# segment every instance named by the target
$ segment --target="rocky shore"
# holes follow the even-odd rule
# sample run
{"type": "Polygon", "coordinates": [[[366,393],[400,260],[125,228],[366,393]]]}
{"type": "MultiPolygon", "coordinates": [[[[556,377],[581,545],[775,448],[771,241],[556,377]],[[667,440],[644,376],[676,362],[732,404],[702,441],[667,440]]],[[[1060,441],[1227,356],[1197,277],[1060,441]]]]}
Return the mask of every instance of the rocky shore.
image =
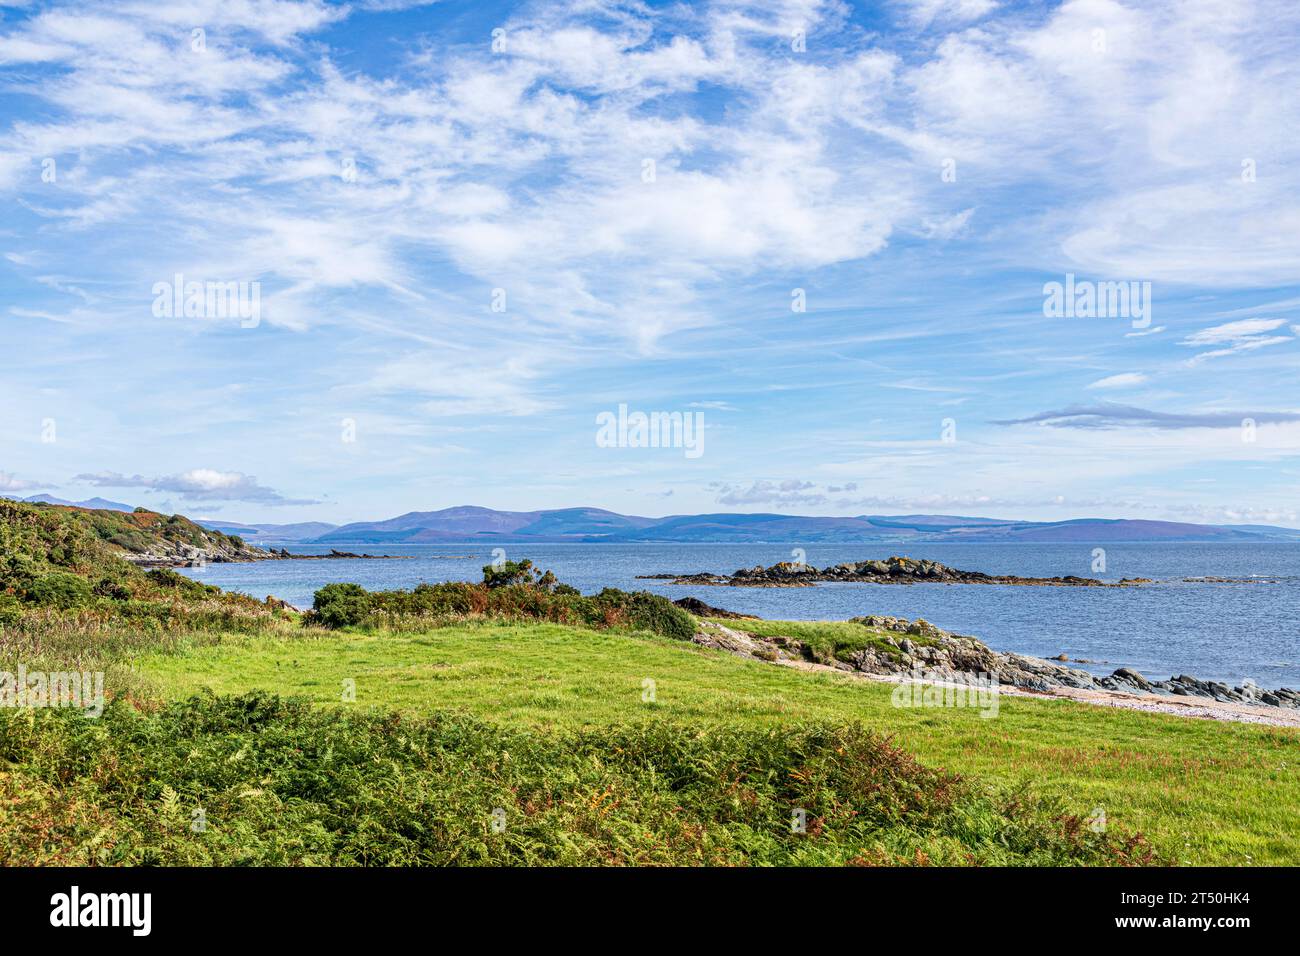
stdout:
{"type": "Polygon", "coordinates": [[[846,563],[820,569],[803,563],[784,562],[768,567],[759,566],[738,570],[729,575],[706,573],[661,573],[637,576],[643,579],[668,580],[671,584],[744,587],[803,587],[828,582],[899,584],[930,583],[1047,586],[1120,587],[1149,583],[1148,579],[1125,579],[1115,583],[1070,575],[1044,578],[992,575],[980,572],[955,569],[934,561],[893,556],[888,559],[846,563]]]}
{"type": "Polygon", "coordinates": [[[209,564],[279,560],[320,560],[343,559],[388,560],[409,560],[411,556],[374,555],[333,550],[325,554],[295,554],[283,549],[266,549],[217,541],[213,541],[203,547],[177,542],[160,542],[144,552],[123,554],[125,559],[144,568],[198,568],[209,564]]]}
{"type": "Polygon", "coordinates": [[[332,548],[328,554],[303,554],[291,553],[282,548],[280,550],[270,549],[266,557],[258,560],[319,560],[342,559],[391,560],[411,560],[414,556],[402,555],[374,555],[367,553],[357,553],[341,551],[332,548]]]}
{"type": "Polygon", "coordinates": [[[272,557],[271,553],[224,537],[211,536],[198,545],[189,542],[159,539],[151,542],[147,550],[122,553],[123,558],[141,567],[155,568],[201,567],[207,564],[265,560],[272,557]]]}
{"type": "Polygon", "coordinates": [[[1026,692],[1072,696],[1075,691],[1146,698],[1274,708],[1300,712],[1300,691],[1288,688],[1265,690],[1249,686],[1234,687],[1185,675],[1172,676],[1168,681],[1148,680],[1132,669],[1120,668],[1104,678],[1048,660],[992,650],[976,638],[947,632],[921,619],[913,621],[885,616],[867,616],[851,620],[881,637],[875,646],[856,651],[844,661],[817,655],[803,642],[792,637],[759,635],[745,630],[742,622],[728,625],[702,620],[694,643],[769,662],[809,663],[836,670],[880,677],[963,684],[978,679],[1026,692]]]}

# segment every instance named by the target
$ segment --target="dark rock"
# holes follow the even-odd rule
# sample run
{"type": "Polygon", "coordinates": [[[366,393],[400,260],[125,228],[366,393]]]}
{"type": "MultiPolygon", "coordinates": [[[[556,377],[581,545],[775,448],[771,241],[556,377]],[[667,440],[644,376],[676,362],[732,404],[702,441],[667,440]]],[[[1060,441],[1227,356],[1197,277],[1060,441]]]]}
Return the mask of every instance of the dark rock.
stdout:
{"type": "Polygon", "coordinates": [[[730,619],[744,619],[757,620],[757,616],[734,612],[711,606],[694,597],[685,597],[672,602],[678,606],[699,617],[730,619]]]}

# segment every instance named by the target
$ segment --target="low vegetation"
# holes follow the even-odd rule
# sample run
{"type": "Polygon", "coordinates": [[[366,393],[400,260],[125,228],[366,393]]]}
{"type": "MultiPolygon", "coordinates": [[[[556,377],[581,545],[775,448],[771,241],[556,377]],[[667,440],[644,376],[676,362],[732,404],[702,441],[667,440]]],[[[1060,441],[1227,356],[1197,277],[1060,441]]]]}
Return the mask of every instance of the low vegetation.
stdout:
{"type": "Polygon", "coordinates": [[[995,798],[954,775],[921,765],[905,752],[857,725],[691,731],[665,722],[556,734],[511,731],[459,714],[413,719],[390,713],[341,713],[255,693],[239,697],[195,697],[145,717],[118,703],[97,722],[62,712],[36,720],[0,714],[0,757],[19,769],[0,778],[0,864],[272,865],[551,864],[571,865],[898,864],[1119,864],[1151,862],[1151,851],[1140,838],[1116,839],[1043,800],[995,798]]]}
{"type": "Polygon", "coordinates": [[[176,541],[201,542],[227,538],[200,528],[184,518],[139,510],[132,514],[0,500],[0,670],[22,664],[29,669],[90,669],[107,671],[109,685],[127,693],[138,687],[130,662],[139,652],[197,638],[217,641],[230,634],[274,633],[296,627],[296,616],[274,605],[242,595],[226,593],[168,569],[144,570],[124,558],[123,551],[142,552],[176,541]]]}
{"type": "Polygon", "coordinates": [[[95,510],[0,499],[0,555],[4,560],[5,588],[46,572],[62,570],[98,575],[109,572],[111,577],[120,577],[123,572],[115,559],[122,554],[143,554],[180,544],[202,549],[217,546],[233,551],[243,546],[242,540],[200,526],[181,515],[166,516],[139,507],[131,513],[108,510],[95,510]]]}
{"type": "Polygon", "coordinates": [[[535,622],[499,622],[485,619],[407,631],[353,629],[335,633],[315,629],[312,638],[252,636],[141,657],[137,668],[163,698],[181,699],[208,689],[225,696],[259,688],[320,705],[426,716],[453,709],[508,728],[551,734],[651,721],[669,723],[689,734],[716,727],[778,729],[796,724],[861,722],[930,766],[946,768],[996,792],[1028,791],[1056,798],[1078,816],[1101,811],[1113,833],[1144,833],[1160,853],[1184,865],[1300,865],[1300,735],[1294,730],[1182,718],[1027,697],[1002,697],[996,718],[983,718],[975,708],[896,707],[892,685],[841,673],[815,673],[749,660],[646,633],[606,631],[535,622]],[[345,687],[356,699],[344,704],[345,687]]]}
{"type": "Polygon", "coordinates": [[[479,584],[459,583],[423,584],[410,591],[368,592],[356,584],[329,584],[316,592],[309,622],[333,628],[357,625],[397,629],[445,624],[471,618],[547,621],[601,629],[614,628],[640,630],[688,641],[695,632],[694,618],[665,598],[646,592],[629,592],[608,588],[589,598],[568,585],[557,584],[551,571],[539,575],[528,560],[483,568],[484,580],[479,584]]]}
{"type": "MultiPolygon", "coordinates": [[[[110,703],[99,720],[66,710],[0,709],[0,864],[576,863],[983,864],[1299,863],[1300,739],[1291,731],[1200,722],[1020,698],[1004,700],[995,721],[968,710],[894,708],[887,685],[744,660],[691,644],[696,619],[660,596],[612,590],[585,596],[524,561],[485,566],[483,581],[372,593],[352,583],[326,586],[306,613],[222,591],[168,570],[145,571],[122,559],[121,550],[155,551],[168,535],[188,535],[186,519],[0,502],[0,668],[106,670],[110,703]]],[[[745,629],[802,640],[817,660],[845,659],[864,647],[886,649],[885,634],[861,623],[752,621],[745,629]]]]}

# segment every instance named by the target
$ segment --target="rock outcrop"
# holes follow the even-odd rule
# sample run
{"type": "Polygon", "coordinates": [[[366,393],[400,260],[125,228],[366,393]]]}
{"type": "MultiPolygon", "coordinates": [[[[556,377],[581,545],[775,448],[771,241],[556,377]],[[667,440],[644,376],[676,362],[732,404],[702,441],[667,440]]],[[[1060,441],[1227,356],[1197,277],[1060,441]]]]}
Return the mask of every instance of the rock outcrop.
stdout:
{"type": "Polygon", "coordinates": [[[1262,690],[1251,686],[1233,687],[1180,674],[1165,681],[1149,681],[1133,669],[1121,668],[1105,678],[1055,662],[1019,654],[994,651],[974,637],[953,634],[924,621],[882,616],[868,616],[851,619],[883,636],[876,646],[855,651],[846,661],[816,657],[804,643],[792,637],[757,635],[743,630],[743,625],[730,626],[703,620],[694,638],[695,643],[766,661],[812,661],[841,670],[884,676],[924,676],[924,680],[963,683],[977,677],[1005,686],[1046,693],[1062,688],[1118,692],[1140,695],[1198,697],[1225,702],[1300,709],[1300,692],[1292,689],[1262,690]]]}
{"type": "Polygon", "coordinates": [[[274,557],[272,553],[256,547],[234,542],[223,536],[219,538],[214,536],[198,544],[187,542],[161,539],[151,542],[146,550],[137,552],[127,551],[122,555],[126,560],[145,568],[202,567],[208,564],[264,560],[274,557]]]}
{"type": "Polygon", "coordinates": [[[745,620],[756,620],[757,616],[740,613],[714,607],[694,597],[687,597],[676,600],[672,603],[698,617],[745,620]]]}
{"type": "Polygon", "coordinates": [[[411,560],[414,556],[375,555],[342,551],[331,549],[328,553],[320,554],[313,554],[291,553],[283,548],[277,550],[273,548],[266,554],[265,559],[278,560],[320,560],[343,559],[388,560],[411,560]]]}
{"type": "Polygon", "coordinates": [[[645,579],[670,580],[673,584],[690,585],[756,587],[803,587],[825,582],[841,582],[897,584],[934,583],[1045,586],[1121,587],[1149,583],[1148,579],[1124,579],[1115,584],[1072,575],[1043,578],[996,575],[955,569],[934,561],[894,556],[888,559],[846,563],[820,569],[803,563],[784,562],[768,567],[759,566],[738,570],[729,575],[706,573],[662,573],[638,576],[645,579]]]}

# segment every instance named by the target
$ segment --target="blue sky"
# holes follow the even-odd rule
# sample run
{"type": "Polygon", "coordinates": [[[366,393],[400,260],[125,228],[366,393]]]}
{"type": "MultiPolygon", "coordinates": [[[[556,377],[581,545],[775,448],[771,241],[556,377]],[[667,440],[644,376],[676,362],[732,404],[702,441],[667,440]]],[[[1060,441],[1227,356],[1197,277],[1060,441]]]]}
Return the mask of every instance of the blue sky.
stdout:
{"type": "Polygon", "coordinates": [[[724,510],[835,514],[935,512],[1043,519],[1095,516],[1300,526],[1300,59],[1300,12],[1289,2],[998,3],[991,0],[896,0],[880,3],[335,3],[270,0],[62,3],[0,1],[0,319],[4,324],[0,493],[108,497],[190,515],[261,521],[354,520],[470,503],[514,510],[589,505],[648,515],[724,510]],[[596,416],[619,408],[704,415],[704,451],[598,446],[596,416]],[[1120,315],[1053,317],[1044,310],[1044,285],[1077,281],[1150,283],[1150,324],[1120,315]],[[257,317],[157,315],[155,288],[179,274],[189,281],[257,284],[257,317]]]}

